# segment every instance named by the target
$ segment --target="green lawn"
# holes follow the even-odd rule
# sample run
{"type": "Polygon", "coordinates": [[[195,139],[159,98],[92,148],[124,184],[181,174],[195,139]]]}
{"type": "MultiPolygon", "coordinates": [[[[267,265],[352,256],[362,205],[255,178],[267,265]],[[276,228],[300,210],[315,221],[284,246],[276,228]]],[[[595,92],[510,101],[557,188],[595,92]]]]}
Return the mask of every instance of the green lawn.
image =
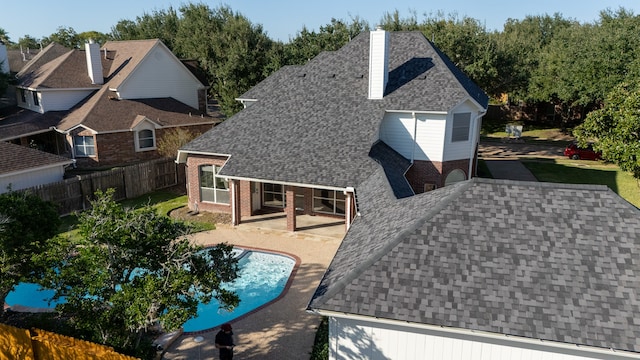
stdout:
{"type": "Polygon", "coordinates": [[[629,173],[621,170],[615,165],[594,161],[562,159],[537,159],[535,160],[522,160],[522,162],[536,177],[539,181],[548,182],[583,184],[596,184],[605,185],[632,204],[640,208],[640,182],[629,173]]]}
{"type": "MultiPolygon", "coordinates": [[[[148,204],[157,209],[158,213],[166,215],[172,210],[179,208],[187,205],[187,196],[177,194],[173,192],[161,190],[135,198],[122,201],[121,204],[126,207],[136,209],[148,204]]],[[[76,226],[78,221],[76,215],[69,215],[61,218],[62,222],[60,229],[60,233],[65,233],[70,236],[77,236],[76,226]]],[[[199,223],[195,217],[193,221],[189,221],[195,228],[195,232],[211,230],[215,229],[215,224],[207,221],[199,223]]]]}

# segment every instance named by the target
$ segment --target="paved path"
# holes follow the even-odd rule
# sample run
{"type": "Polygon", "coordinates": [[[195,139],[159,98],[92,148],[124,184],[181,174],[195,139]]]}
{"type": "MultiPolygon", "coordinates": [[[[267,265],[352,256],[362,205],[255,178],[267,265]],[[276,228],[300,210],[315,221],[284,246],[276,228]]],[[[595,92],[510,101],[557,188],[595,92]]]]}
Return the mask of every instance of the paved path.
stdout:
{"type": "Polygon", "coordinates": [[[511,143],[487,142],[480,144],[478,154],[479,158],[483,159],[493,177],[497,179],[503,179],[523,181],[538,181],[536,177],[518,160],[522,158],[557,158],[563,156],[563,148],[560,146],[540,145],[524,143],[511,143]]]}

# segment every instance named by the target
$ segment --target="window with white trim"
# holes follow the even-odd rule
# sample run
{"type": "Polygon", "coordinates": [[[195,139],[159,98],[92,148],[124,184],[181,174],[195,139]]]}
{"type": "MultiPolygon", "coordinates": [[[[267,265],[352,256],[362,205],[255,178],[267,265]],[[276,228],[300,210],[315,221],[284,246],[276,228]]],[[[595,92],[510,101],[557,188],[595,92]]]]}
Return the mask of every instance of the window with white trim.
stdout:
{"type": "Polygon", "coordinates": [[[281,208],[285,208],[285,190],[283,185],[279,184],[263,183],[263,202],[264,206],[281,208]]]}
{"type": "Polygon", "coordinates": [[[468,141],[469,139],[470,128],[471,120],[471,113],[456,113],[453,117],[452,129],[452,133],[451,142],[457,142],[468,141]]]}
{"type": "Polygon", "coordinates": [[[136,140],[137,150],[140,151],[148,150],[152,150],[156,148],[155,141],[155,132],[150,129],[144,129],[136,132],[136,140]]]}
{"type": "Polygon", "coordinates": [[[76,135],[73,139],[74,148],[75,156],[78,157],[86,157],[95,156],[95,141],[93,136],[84,136],[76,135]]]}
{"type": "Polygon", "coordinates": [[[39,102],[38,93],[35,91],[33,91],[32,94],[33,98],[33,102],[35,106],[39,106],[39,102]]]}
{"type": "Polygon", "coordinates": [[[221,177],[217,176],[221,167],[217,165],[200,165],[199,170],[200,196],[201,202],[210,202],[222,204],[230,204],[230,197],[228,181],[221,177]]]}
{"type": "Polygon", "coordinates": [[[321,189],[314,189],[313,200],[314,212],[321,213],[341,215],[345,214],[345,197],[344,192],[340,191],[321,189]]]}
{"type": "Polygon", "coordinates": [[[26,93],[24,89],[20,88],[19,90],[22,104],[23,103],[26,103],[26,93]]]}

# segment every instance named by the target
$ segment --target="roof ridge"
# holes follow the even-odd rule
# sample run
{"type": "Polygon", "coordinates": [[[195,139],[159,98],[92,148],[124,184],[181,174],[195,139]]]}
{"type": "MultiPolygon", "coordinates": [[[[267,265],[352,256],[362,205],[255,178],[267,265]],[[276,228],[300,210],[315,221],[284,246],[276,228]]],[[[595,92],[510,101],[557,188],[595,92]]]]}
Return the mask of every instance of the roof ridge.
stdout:
{"type": "MultiPolygon", "coordinates": [[[[460,188],[444,197],[434,206],[429,209],[425,214],[414,220],[410,225],[406,227],[393,238],[387,242],[377,251],[373,253],[350,272],[346,274],[338,280],[334,282],[329,290],[316,298],[312,298],[310,303],[316,299],[321,300],[313,305],[316,309],[319,305],[324,303],[324,299],[330,299],[363,273],[371,266],[394,248],[410,234],[425,223],[429,219],[438,213],[452,202],[458,198],[473,185],[473,181],[466,181],[460,184],[460,188]]],[[[397,201],[414,201],[421,198],[421,194],[404,199],[400,199],[397,201]]]]}
{"type": "Polygon", "coordinates": [[[612,191],[607,185],[595,184],[583,184],[561,183],[548,182],[528,181],[513,180],[499,179],[493,179],[476,177],[471,179],[473,181],[477,183],[497,184],[508,185],[514,185],[531,186],[543,188],[568,189],[574,189],[600,191],[612,191]]]}

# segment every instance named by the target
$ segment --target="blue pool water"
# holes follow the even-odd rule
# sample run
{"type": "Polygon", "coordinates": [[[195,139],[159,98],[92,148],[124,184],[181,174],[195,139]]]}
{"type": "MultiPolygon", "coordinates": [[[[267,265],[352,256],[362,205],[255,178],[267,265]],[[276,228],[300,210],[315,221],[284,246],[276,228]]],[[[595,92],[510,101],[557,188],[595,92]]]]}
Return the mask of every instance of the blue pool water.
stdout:
{"type": "Polygon", "coordinates": [[[231,313],[220,308],[219,303],[215,299],[207,304],[198,304],[198,316],[185,323],[183,327],[185,332],[193,332],[213,328],[246,314],[276,299],[284,290],[295,264],[295,260],[289,257],[270,253],[255,251],[248,251],[240,255],[238,278],[233,282],[225,285],[226,289],[235,291],[241,299],[240,304],[231,313]]]}
{"type": "MultiPolygon", "coordinates": [[[[241,299],[240,304],[231,312],[223,310],[215,299],[207,304],[198,304],[198,315],[184,324],[184,332],[191,332],[213,328],[246,314],[274,300],[282,293],[295,266],[295,260],[287,256],[257,251],[246,251],[235,247],[233,255],[239,257],[239,268],[238,277],[234,282],[223,285],[226,289],[235,291],[241,299]]],[[[7,297],[5,302],[11,306],[18,304],[24,306],[39,308],[53,308],[57,303],[64,302],[64,298],[57,302],[49,302],[55,291],[40,288],[38,284],[20,283],[7,297]]]]}

